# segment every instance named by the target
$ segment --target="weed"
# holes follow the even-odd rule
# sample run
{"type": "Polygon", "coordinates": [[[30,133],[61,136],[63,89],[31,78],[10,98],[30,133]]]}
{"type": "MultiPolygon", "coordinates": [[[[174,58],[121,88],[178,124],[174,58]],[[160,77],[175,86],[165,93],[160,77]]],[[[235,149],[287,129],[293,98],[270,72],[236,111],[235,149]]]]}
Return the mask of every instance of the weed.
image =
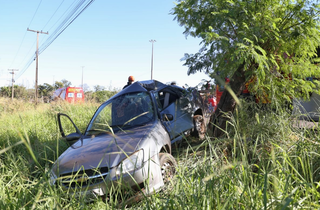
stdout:
{"type": "MultiPolygon", "coordinates": [[[[203,140],[187,137],[178,144],[173,145],[173,155],[178,163],[177,174],[166,189],[147,197],[143,197],[142,201],[132,205],[131,209],[298,209],[302,208],[319,209],[320,163],[320,142],[318,133],[314,130],[299,128],[292,125],[293,119],[287,111],[262,109],[250,103],[250,110],[244,102],[229,119],[226,137],[218,139],[208,136],[203,140]]],[[[1,116],[0,121],[0,209],[110,209],[119,209],[130,208],[126,205],[120,206],[111,200],[98,200],[89,204],[80,199],[70,198],[58,187],[50,186],[50,169],[52,164],[67,147],[66,143],[60,139],[55,115],[59,112],[67,113],[83,131],[98,106],[94,103],[78,104],[57,103],[53,104],[42,104],[38,107],[17,101],[11,103],[1,98],[0,103],[1,116]]]]}

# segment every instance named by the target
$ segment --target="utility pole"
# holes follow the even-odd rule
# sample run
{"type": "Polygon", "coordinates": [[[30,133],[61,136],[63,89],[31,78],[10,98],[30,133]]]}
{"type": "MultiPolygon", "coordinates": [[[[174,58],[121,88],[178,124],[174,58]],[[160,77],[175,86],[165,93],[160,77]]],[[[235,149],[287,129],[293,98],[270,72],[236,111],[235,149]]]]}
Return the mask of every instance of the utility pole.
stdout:
{"type": "Polygon", "coordinates": [[[151,62],[151,81],[153,78],[153,45],[155,41],[156,43],[156,40],[150,40],[148,41],[152,43],[152,49],[151,62]]]}
{"type": "Polygon", "coordinates": [[[41,30],[42,31],[31,30],[28,28],[27,27],[27,31],[36,32],[37,34],[37,41],[36,56],[36,70],[35,85],[35,102],[37,105],[38,99],[38,47],[39,37],[39,33],[44,34],[48,34],[48,32],[44,32],[41,30]]]}
{"type": "Polygon", "coordinates": [[[83,88],[83,70],[84,66],[82,66],[82,84],[81,82],[82,86],[82,90],[83,88]]]}
{"type": "Polygon", "coordinates": [[[12,101],[14,97],[14,81],[15,83],[14,78],[14,72],[19,70],[17,69],[8,69],[8,71],[12,71],[8,73],[12,74],[12,101]]]}

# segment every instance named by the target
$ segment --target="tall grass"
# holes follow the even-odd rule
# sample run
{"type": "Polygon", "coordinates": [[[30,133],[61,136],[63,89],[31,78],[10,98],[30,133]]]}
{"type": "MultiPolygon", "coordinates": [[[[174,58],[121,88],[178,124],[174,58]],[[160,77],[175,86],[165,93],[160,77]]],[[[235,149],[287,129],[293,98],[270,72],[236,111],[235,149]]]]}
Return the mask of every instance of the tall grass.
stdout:
{"type": "Polygon", "coordinates": [[[36,106],[32,104],[21,101],[6,99],[1,99],[0,102],[2,111],[0,121],[0,171],[1,175],[0,184],[0,209],[16,209],[25,207],[30,208],[43,208],[45,209],[62,205],[64,198],[60,194],[58,197],[56,189],[51,188],[48,181],[48,173],[52,164],[57,158],[68,146],[64,141],[60,140],[56,117],[58,112],[62,112],[71,116],[81,131],[84,131],[88,122],[94,113],[98,105],[93,103],[77,104],[58,103],[48,104],[40,104],[36,106]],[[56,203],[57,200],[61,202],[56,203]]]}
{"type": "Polygon", "coordinates": [[[228,131],[224,139],[207,138],[204,142],[193,147],[191,141],[179,157],[180,167],[172,189],[162,196],[149,199],[153,209],[282,209],[319,209],[319,183],[320,179],[319,174],[319,151],[319,136],[317,132],[293,127],[291,116],[286,112],[275,112],[271,110],[262,110],[252,106],[249,112],[245,105],[242,110],[238,110],[234,116],[230,116],[228,131]]]}
{"type": "MultiPolygon", "coordinates": [[[[209,136],[203,141],[193,138],[186,138],[179,144],[173,146],[173,154],[178,163],[177,173],[171,184],[164,190],[148,197],[128,208],[137,209],[319,209],[320,153],[320,147],[319,134],[315,130],[293,127],[292,122],[292,116],[286,112],[263,109],[254,105],[245,104],[230,117],[225,137],[217,139],[209,136]]],[[[89,204],[80,199],[70,199],[57,187],[51,187],[48,178],[48,173],[53,161],[68,147],[60,138],[56,122],[56,112],[62,112],[68,114],[83,131],[98,105],[96,104],[71,105],[67,104],[46,104],[35,108],[31,105],[11,105],[19,108],[7,108],[5,112],[1,112],[0,127],[0,149],[1,153],[0,166],[0,209],[16,209],[20,208],[35,209],[113,209],[117,208],[116,204],[103,200],[99,200],[89,204]]]]}

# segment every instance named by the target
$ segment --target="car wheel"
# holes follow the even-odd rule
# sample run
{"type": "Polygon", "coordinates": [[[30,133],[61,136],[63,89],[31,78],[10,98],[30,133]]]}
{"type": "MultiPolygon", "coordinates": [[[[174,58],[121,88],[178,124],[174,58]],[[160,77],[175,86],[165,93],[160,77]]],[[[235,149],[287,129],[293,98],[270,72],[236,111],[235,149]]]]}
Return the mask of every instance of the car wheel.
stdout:
{"type": "Polygon", "coordinates": [[[163,181],[165,185],[172,180],[173,177],[176,171],[176,169],[175,169],[177,164],[173,156],[167,153],[160,153],[159,155],[161,170],[163,181]]]}
{"type": "Polygon", "coordinates": [[[199,138],[199,139],[203,139],[205,138],[205,134],[206,130],[204,119],[202,115],[195,115],[193,118],[194,123],[194,127],[193,136],[195,136],[199,138]]]}

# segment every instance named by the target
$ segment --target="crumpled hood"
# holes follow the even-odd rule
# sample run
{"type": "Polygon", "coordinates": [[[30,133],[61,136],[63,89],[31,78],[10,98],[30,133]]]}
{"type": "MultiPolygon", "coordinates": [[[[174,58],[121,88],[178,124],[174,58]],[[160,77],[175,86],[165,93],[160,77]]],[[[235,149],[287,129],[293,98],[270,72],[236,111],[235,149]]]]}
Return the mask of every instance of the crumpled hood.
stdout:
{"type": "Polygon", "coordinates": [[[149,124],[150,125],[141,126],[124,131],[120,131],[114,134],[100,134],[96,136],[85,138],[76,142],[63,153],[58,159],[53,166],[52,170],[56,175],[61,174],[69,173],[78,170],[83,167],[85,169],[90,169],[98,167],[107,167],[111,168],[116,166],[124,159],[131,154],[139,149],[139,145],[141,141],[145,140],[148,134],[155,125],[149,124]]]}

